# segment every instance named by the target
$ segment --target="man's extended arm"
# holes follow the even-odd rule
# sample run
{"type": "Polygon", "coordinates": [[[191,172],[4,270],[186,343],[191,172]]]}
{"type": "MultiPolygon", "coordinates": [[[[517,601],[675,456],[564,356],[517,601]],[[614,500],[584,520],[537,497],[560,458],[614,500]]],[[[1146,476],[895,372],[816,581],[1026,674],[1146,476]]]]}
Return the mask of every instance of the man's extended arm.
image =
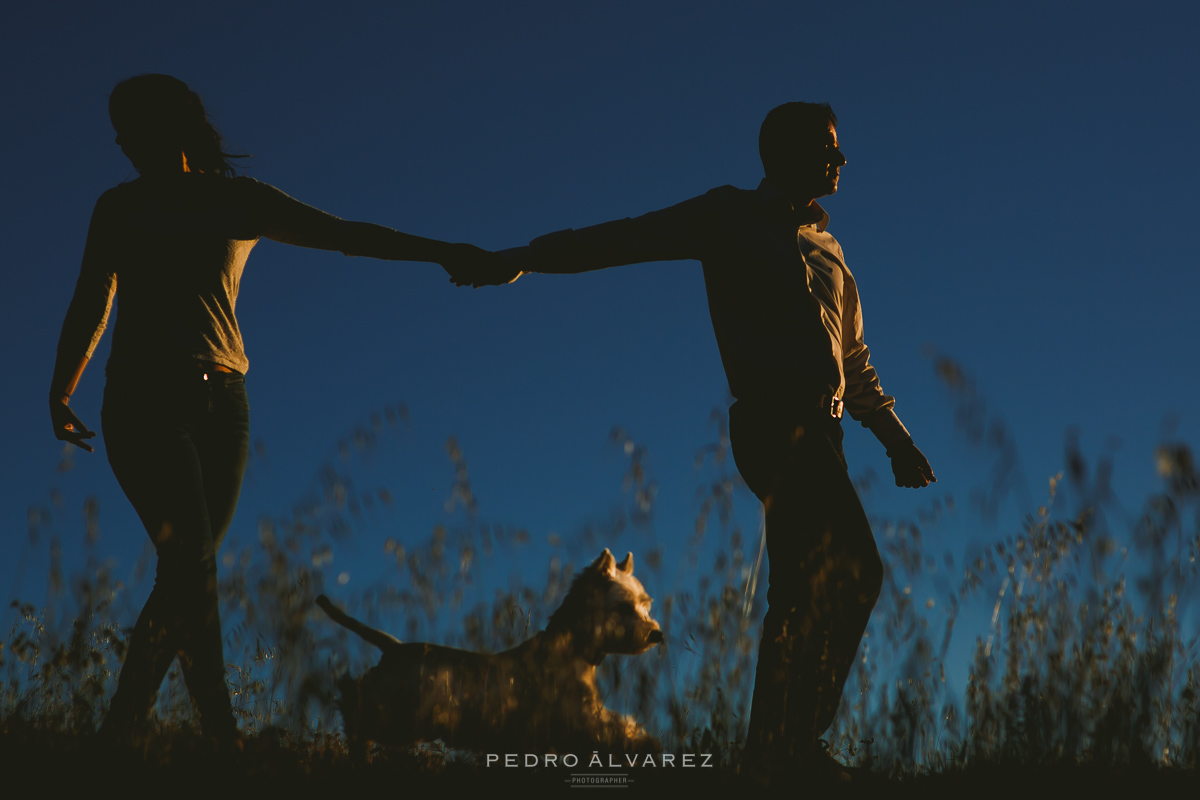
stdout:
{"type": "Polygon", "coordinates": [[[537,237],[529,245],[498,251],[496,264],[474,269],[448,266],[457,283],[477,286],[510,282],[525,272],[570,274],[635,263],[701,258],[713,233],[715,198],[714,191],[635,218],[626,218],[579,229],[567,229],[537,237]]]}

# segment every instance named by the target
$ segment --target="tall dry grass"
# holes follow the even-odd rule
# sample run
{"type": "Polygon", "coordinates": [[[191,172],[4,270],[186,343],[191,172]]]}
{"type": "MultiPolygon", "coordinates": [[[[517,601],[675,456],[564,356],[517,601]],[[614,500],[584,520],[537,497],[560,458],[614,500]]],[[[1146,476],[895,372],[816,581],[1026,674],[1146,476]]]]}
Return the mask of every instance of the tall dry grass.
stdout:
{"type": "MultiPolygon", "coordinates": [[[[1045,500],[1022,524],[968,556],[937,551],[924,534],[952,506],[951,498],[935,498],[919,520],[874,520],[888,578],[835,725],[827,735],[832,749],[845,761],[889,776],[966,772],[974,768],[1157,765],[1194,771],[1200,758],[1200,666],[1197,662],[1200,490],[1190,448],[1174,442],[1157,451],[1161,486],[1132,520],[1112,513],[1111,463],[1090,464],[1071,446],[1064,474],[1050,479],[1045,500]]],[[[365,588],[338,584],[333,554],[360,530],[364,513],[392,502],[388,489],[359,487],[354,479],[361,456],[386,443],[389,427],[403,422],[403,409],[391,406],[346,437],[310,492],[287,515],[259,520],[256,540],[223,551],[220,588],[231,694],[244,732],[325,758],[342,752],[332,684],[339,673],[372,664],[373,652],[314,610],[315,595],[331,590],[349,603],[352,612],[405,638],[429,638],[479,651],[509,648],[536,632],[561,600],[574,572],[626,530],[644,525],[653,514],[655,490],[644,447],[617,429],[611,443],[626,460],[622,512],[569,536],[539,541],[523,530],[481,522],[464,455],[453,439],[446,444],[453,475],[447,507],[450,521],[421,541],[387,537],[377,555],[391,563],[391,579],[365,588]],[[497,575],[482,568],[504,555],[530,561],[524,553],[538,553],[545,578],[526,570],[527,585],[480,586],[497,575]]],[[[760,531],[739,529],[734,505],[752,502],[733,469],[723,414],[714,413],[715,440],[696,455],[699,510],[681,552],[637,548],[638,573],[674,590],[655,593],[655,607],[667,644],[638,658],[608,658],[599,671],[609,704],[634,714],[673,751],[714,752],[725,765],[737,762],[746,725],[766,580],[760,531]]],[[[136,615],[127,586],[140,582],[151,552],[126,576],[95,553],[96,509],[85,506],[86,568],[64,576],[59,542],[51,541],[50,601],[44,608],[14,601],[16,621],[0,646],[0,733],[89,733],[102,719],[124,651],[127,628],[136,615]]],[[[994,462],[992,491],[1012,488],[1016,448],[959,368],[941,359],[937,368],[955,400],[957,424],[994,462]]],[[[174,668],[161,692],[155,720],[158,735],[169,738],[195,731],[190,701],[174,668]]],[[[419,766],[443,765],[450,754],[435,746],[418,751],[419,766]]],[[[53,508],[31,511],[31,537],[48,528],[53,508]]]]}

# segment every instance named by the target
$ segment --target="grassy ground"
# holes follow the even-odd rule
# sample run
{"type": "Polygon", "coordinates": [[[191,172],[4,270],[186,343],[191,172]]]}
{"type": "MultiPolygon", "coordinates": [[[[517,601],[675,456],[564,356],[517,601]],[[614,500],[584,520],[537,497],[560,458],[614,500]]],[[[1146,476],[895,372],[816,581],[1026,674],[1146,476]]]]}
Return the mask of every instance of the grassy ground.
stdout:
{"type": "MultiPolygon", "coordinates": [[[[248,738],[242,753],[217,753],[196,735],[182,734],[159,736],[148,748],[136,751],[114,751],[101,747],[94,737],[56,733],[11,731],[0,735],[0,770],[8,797],[35,792],[51,797],[86,796],[114,789],[136,796],[166,793],[188,796],[219,792],[250,796],[262,792],[271,797],[344,797],[359,793],[375,796],[401,795],[488,796],[511,792],[520,796],[549,797],[572,791],[569,768],[506,769],[465,760],[444,760],[440,754],[382,754],[365,766],[352,766],[337,742],[297,745],[268,736],[248,738]]],[[[625,792],[659,795],[676,791],[694,797],[831,794],[840,797],[915,797],[1012,796],[1017,792],[1030,796],[1125,797],[1149,796],[1169,798],[1194,797],[1200,782],[1194,770],[1145,765],[1116,769],[1098,765],[1035,766],[1017,765],[979,765],[938,773],[889,778],[879,774],[854,774],[848,781],[840,778],[783,777],[768,785],[729,767],[717,769],[591,770],[626,777],[625,792]]]]}

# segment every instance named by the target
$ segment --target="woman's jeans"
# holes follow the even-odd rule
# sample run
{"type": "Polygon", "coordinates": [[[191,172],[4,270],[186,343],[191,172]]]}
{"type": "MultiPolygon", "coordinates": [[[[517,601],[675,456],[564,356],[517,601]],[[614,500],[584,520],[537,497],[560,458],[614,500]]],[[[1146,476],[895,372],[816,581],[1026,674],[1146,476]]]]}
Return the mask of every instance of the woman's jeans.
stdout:
{"type": "Polygon", "coordinates": [[[216,554],[234,514],[247,459],[249,439],[249,409],[243,378],[239,373],[205,372],[187,363],[174,371],[110,374],[103,399],[102,427],[108,459],[120,484],[144,524],[158,555],[155,585],[133,629],[117,688],[102,730],[120,736],[132,734],[145,725],[157,692],[173,660],[178,656],[186,686],[199,711],[204,734],[225,739],[237,733],[226,682],[217,592],[216,554]]]}
{"type": "Polygon", "coordinates": [[[868,521],[849,476],[843,453],[841,423],[822,412],[782,414],[775,408],[738,401],[730,410],[730,437],[735,462],[744,480],[764,504],[766,541],[769,561],[768,609],[763,625],[747,739],[748,750],[779,768],[812,758],[816,738],[832,724],[864,630],[882,587],[883,567],[868,521]]]}

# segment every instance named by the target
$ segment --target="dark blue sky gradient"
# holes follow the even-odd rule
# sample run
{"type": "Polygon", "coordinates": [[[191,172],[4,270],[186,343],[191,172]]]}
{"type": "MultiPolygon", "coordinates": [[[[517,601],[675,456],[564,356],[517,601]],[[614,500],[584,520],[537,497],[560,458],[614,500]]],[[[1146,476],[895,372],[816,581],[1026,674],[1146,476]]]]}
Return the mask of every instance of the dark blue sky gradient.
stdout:
{"type": "MultiPolygon", "coordinates": [[[[27,509],[59,486],[68,500],[62,537],[75,559],[76,508],[89,493],[101,500],[101,552],[129,565],[146,539],[99,450],[61,477],[45,404],[57,336],[78,270],[89,214],[100,192],[136,174],[114,144],[105,104],[115,82],[143,71],[176,74],[200,93],[232,148],[254,154],[247,173],[333,214],[496,249],[523,243],[541,233],[654,210],[726,183],[753,189],[762,174],[755,147],[759,122],[770,107],[791,99],[829,100],[840,117],[839,136],[848,159],[838,195],[825,204],[861,290],[872,361],[940,481],[922,493],[893,488],[883,449],[858,425],[846,426],[851,473],[889,475],[865,499],[872,514],[903,517],[948,494],[959,501],[938,545],[968,549],[1010,531],[1044,498],[1047,478],[1062,469],[1064,432],[1074,425],[1090,458],[1115,448],[1117,494],[1132,514],[1156,484],[1151,453],[1163,434],[1200,442],[1196,245],[1198,10],[1182,3],[835,3],[436,3],[74,4],[10,8],[0,29],[4,168],[2,328],[5,432],[0,463],[0,599],[43,600],[47,542],[27,543],[27,509]],[[954,429],[952,400],[933,372],[933,350],[960,361],[1017,440],[1026,488],[992,524],[980,524],[964,499],[988,477],[988,462],[954,429]]],[[[334,563],[358,587],[387,574],[376,561],[384,536],[421,541],[440,519],[453,476],[442,442],[456,434],[465,451],[483,519],[528,528],[535,540],[572,532],[620,502],[624,459],[606,440],[616,424],[647,446],[659,493],[653,529],[613,542],[620,551],[661,543],[672,566],[696,514],[694,453],[716,435],[708,414],[727,399],[697,263],[628,266],[577,277],[530,276],[507,288],[455,289],[437,266],[360,260],[263,241],[250,258],[237,308],[249,355],[253,431],[268,453],[253,463],[230,539],[252,540],[257,517],[286,513],[346,432],[388,403],[406,403],[412,428],[391,438],[362,476],[396,490],[398,504],[334,563]]],[[[98,428],[107,335],[72,404],[85,423],[98,428]]],[[[756,507],[745,493],[738,518],[752,528],[756,507]]],[[[542,561],[526,577],[541,581],[542,561]]]]}

